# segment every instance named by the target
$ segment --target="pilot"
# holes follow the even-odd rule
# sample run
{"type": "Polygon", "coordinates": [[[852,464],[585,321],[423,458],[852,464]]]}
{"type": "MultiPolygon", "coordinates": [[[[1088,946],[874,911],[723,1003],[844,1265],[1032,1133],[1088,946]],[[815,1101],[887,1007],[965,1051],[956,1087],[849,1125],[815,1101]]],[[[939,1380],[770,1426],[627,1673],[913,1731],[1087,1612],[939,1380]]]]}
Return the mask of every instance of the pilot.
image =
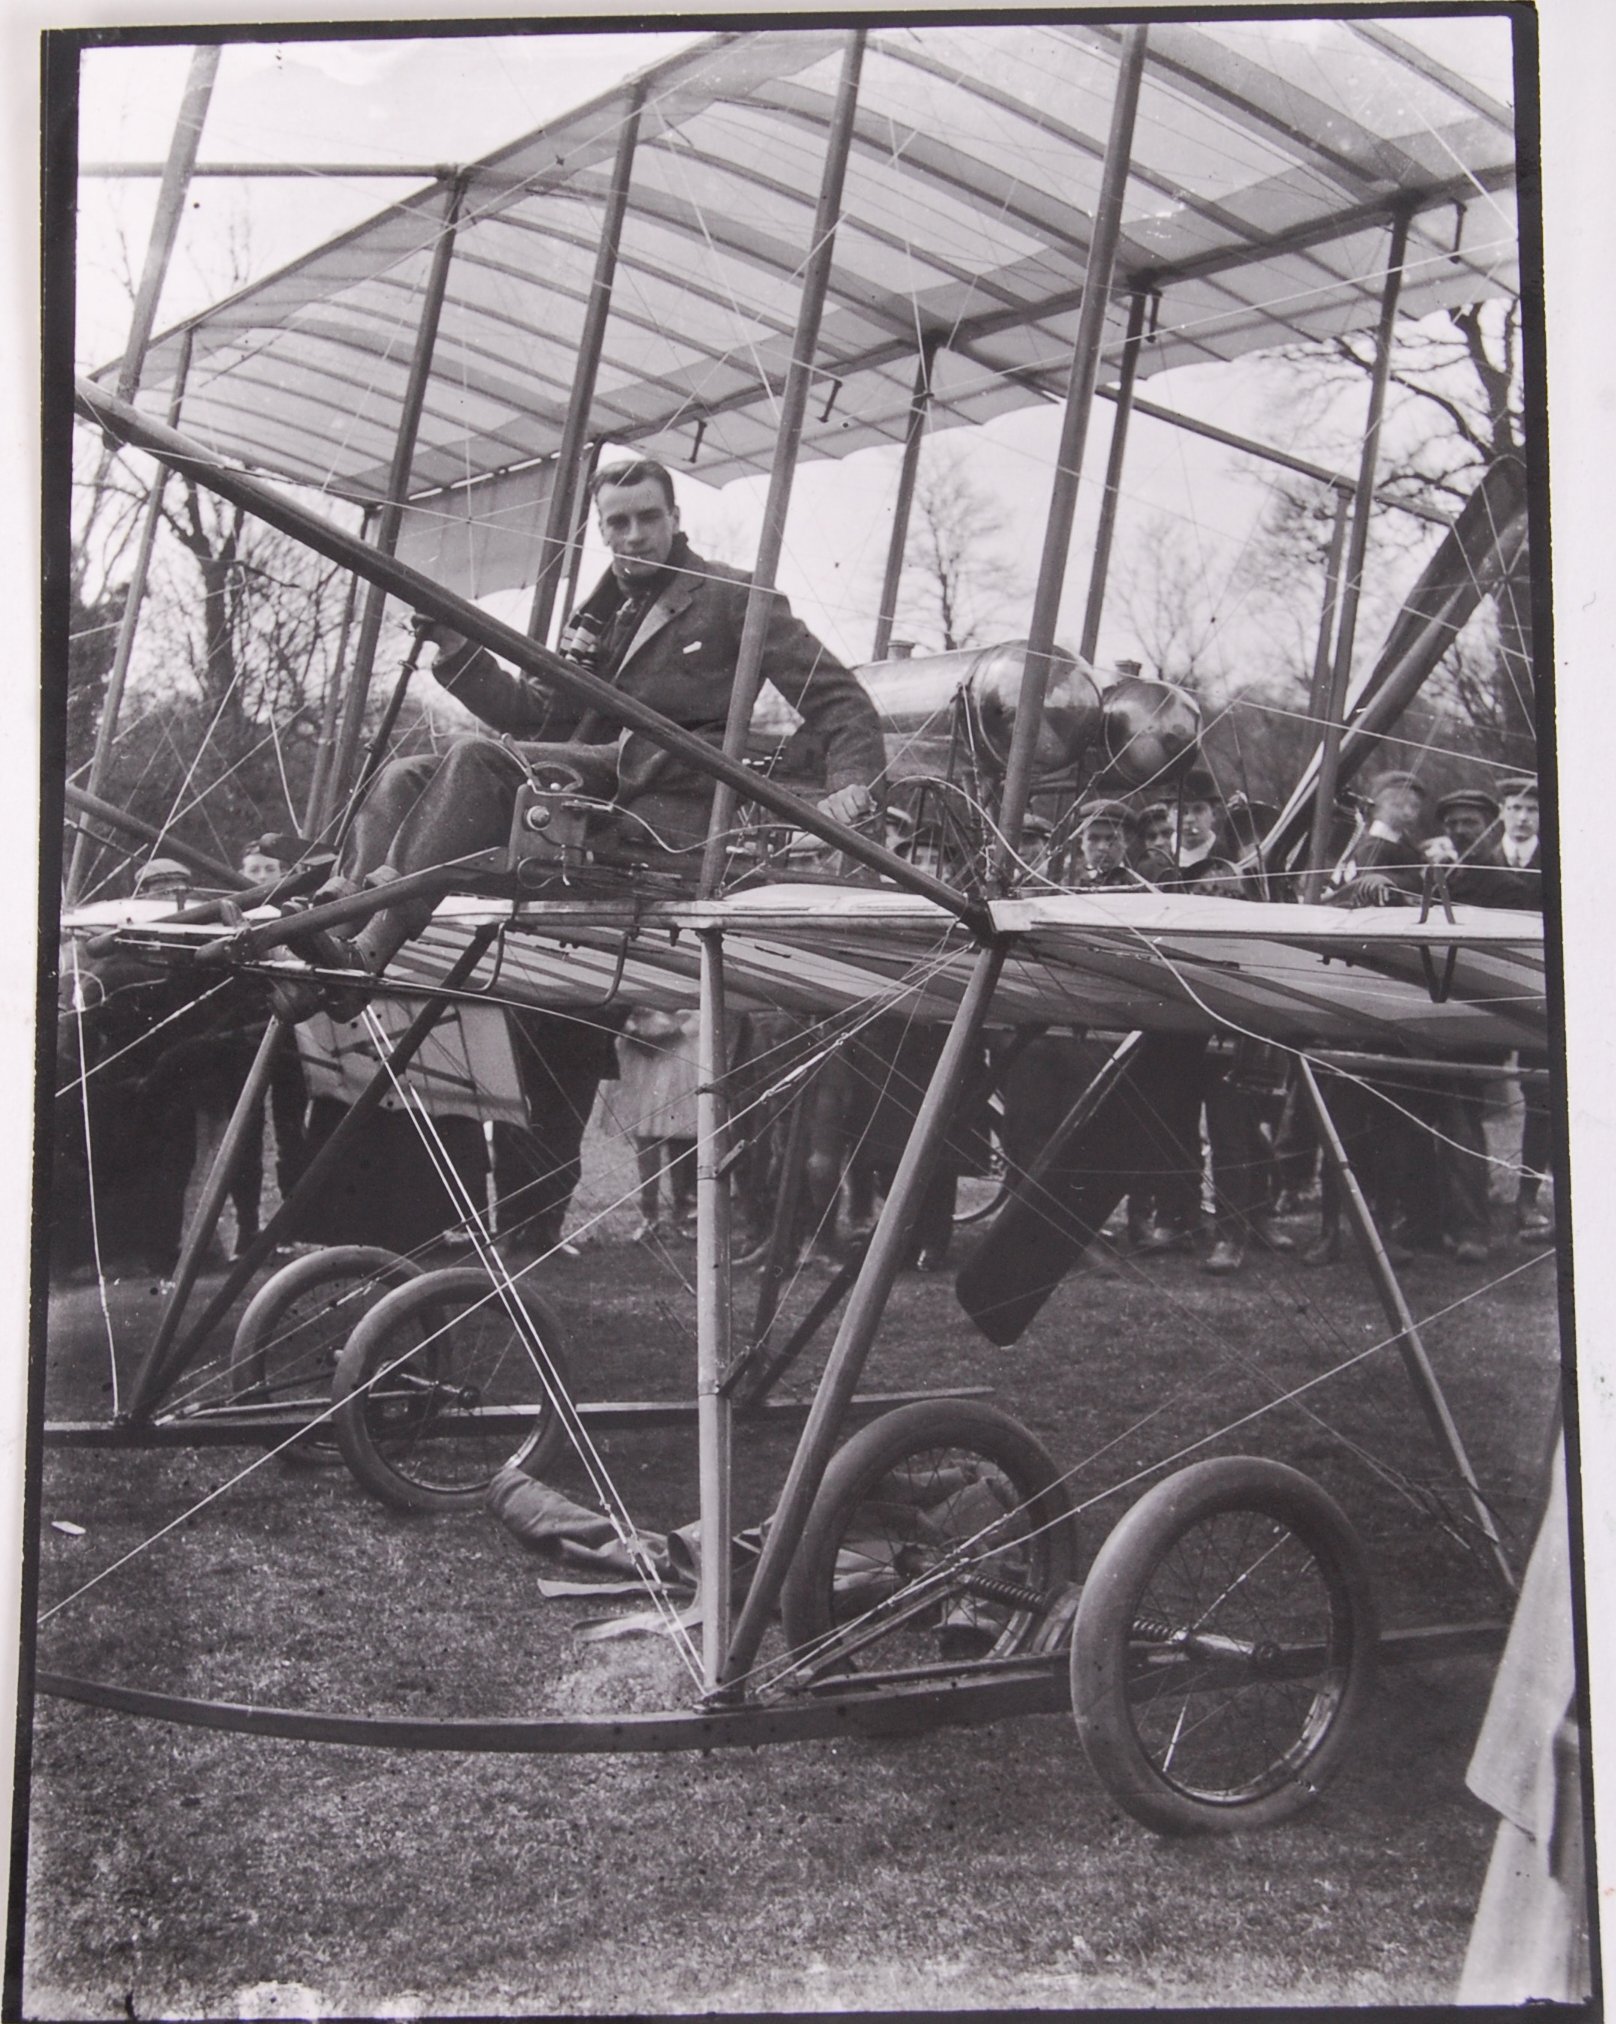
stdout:
{"type": "MultiPolygon", "coordinates": [[[[744,574],[700,558],[681,531],[672,477],[661,464],[644,459],[609,465],[593,478],[592,493],[611,565],[562,629],[560,652],[715,746],[722,744],[751,586],[744,574]]],[[[713,796],[712,778],[646,739],[508,669],[446,625],[432,621],[418,629],[438,650],[432,674],[493,731],[518,739],[598,747],[634,841],[653,862],[694,866],[705,837],[713,796]]],[[[615,1018],[593,1022],[529,1011],[516,1022],[528,1124],[495,1128],[496,1225],[509,1269],[560,1253],[586,1125],[601,1080],[616,1075],[615,1018]]],[[[506,843],[524,770],[521,746],[472,735],[441,754],[392,761],[376,778],[350,833],[334,892],[444,864],[506,843]]],[[[836,820],[863,826],[879,819],[874,793],[886,762],[875,705],[855,676],[824,649],[776,592],[768,604],[761,673],[796,708],[824,748],[827,791],[818,806],[836,820]]],[[[431,917],[433,901],[418,899],[379,912],[337,951],[366,976],[376,976],[431,917]]],[[[324,1001],[340,1015],[348,1011],[343,986],[334,995],[297,979],[273,987],[278,1010],[304,1019],[324,1001]]]]}
{"type": "MultiPolygon", "coordinates": [[[[682,532],[671,475],[660,463],[643,458],[602,468],[591,483],[600,530],[612,564],[562,629],[560,652],[717,747],[722,743],[749,596],[747,576],[696,555],[682,532]]],[[[507,668],[447,625],[431,620],[417,629],[437,649],[434,677],[495,732],[520,740],[599,746],[632,837],[654,862],[693,864],[704,838],[714,790],[711,777],[647,739],[507,668]]],[[[521,746],[475,735],[457,740],[443,753],[396,760],[382,770],[355,819],[333,894],[454,861],[506,842],[523,769],[521,746]]],[[[874,788],[886,764],[878,717],[866,690],[772,593],[760,673],[797,709],[825,747],[827,791],[819,808],[838,820],[863,825],[876,819],[874,788]]],[[[349,944],[356,968],[375,976],[431,917],[431,900],[412,900],[374,915],[349,944]]]]}

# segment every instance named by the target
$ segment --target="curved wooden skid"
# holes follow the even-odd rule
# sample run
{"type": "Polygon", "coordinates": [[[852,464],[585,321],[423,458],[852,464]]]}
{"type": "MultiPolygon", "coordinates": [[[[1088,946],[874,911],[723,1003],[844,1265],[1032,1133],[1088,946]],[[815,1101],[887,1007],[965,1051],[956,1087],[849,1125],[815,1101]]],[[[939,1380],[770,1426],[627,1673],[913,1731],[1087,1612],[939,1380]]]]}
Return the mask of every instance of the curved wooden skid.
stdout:
{"type": "MultiPolygon", "coordinates": [[[[978,1662],[966,1671],[935,1667],[902,1673],[861,1675],[857,1686],[767,1703],[719,1704],[703,1709],[576,1718],[433,1718],[334,1714],[183,1697],[41,1670],[34,1679],[36,1693],[78,1704],[192,1727],[292,1741],[445,1753],[557,1755],[662,1753],[831,1739],[844,1736],[893,1737],[945,1726],[967,1726],[1022,1715],[1071,1712],[1069,1670],[1064,1648],[1037,1656],[978,1662]]],[[[1508,1623],[1490,1619],[1386,1632],[1379,1641],[1378,1664],[1390,1665],[1498,1654],[1508,1623]]]]}
{"type": "Polygon", "coordinates": [[[394,1749],[473,1753],[578,1754],[663,1752],[908,1733],[918,1729],[991,1721],[1014,1715],[1063,1712],[1070,1706],[1067,1667],[1064,1653],[1034,1660],[979,1666],[974,1677],[901,1678],[870,1675],[851,1691],[763,1704],[745,1703],[697,1710],[571,1718],[456,1719],[333,1714],[177,1696],[43,1671],[35,1678],[38,1693],[90,1706],[196,1727],[286,1740],[394,1749]]]}

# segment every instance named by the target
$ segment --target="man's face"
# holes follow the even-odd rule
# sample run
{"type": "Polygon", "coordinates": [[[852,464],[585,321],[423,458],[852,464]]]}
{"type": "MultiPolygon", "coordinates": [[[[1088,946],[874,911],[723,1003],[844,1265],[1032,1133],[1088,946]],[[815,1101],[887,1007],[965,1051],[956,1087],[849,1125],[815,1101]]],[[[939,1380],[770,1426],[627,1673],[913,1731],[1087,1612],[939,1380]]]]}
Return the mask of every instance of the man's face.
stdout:
{"type": "Polygon", "coordinates": [[[1142,834],[1145,849],[1171,855],[1173,836],[1173,821],[1169,811],[1149,819],[1144,826],[1142,834]]]}
{"type": "Polygon", "coordinates": [[[1082,832],[1080,842],[1084,866],[1091,873],[1098,874],[1121,867],[1126,857],[1126,839],[1122,827],[1115,822],[1096,820],[1090,822],[1082,832]]]}
{"type": "Polygon", "coordinates": [[[1478,842],[1488,825],[1484,812],[1475,807],[1460,807],[1449,811],[1443,817],[1443,827],[1458,853],[1462,855],[1478,842]]]}
{"type": "Polygon", "coordinates": [[[1505,834],[1512,842],[1523,843],[1536,838],[1539,833],[1540,813],[1537,799],[1522,796],[1509,798],[1503,803],[1502,818],[1505,834]]]}
{"type": "Polygon", "coordinates": [[[1179,815],[1178,830],[1181,846],[1188,849],[1197,849],[1212,842],[1216,835],[1216,814],[1213,804],[1204,800],[1185,800],[1179,815]]]}
{"type": "Polygon", "coordinates": [[[241,866],[242,875],[254,884],[264,884],[279,878],[283,869],[279,861],[267,853],[254,850],[244,854],[241,866]]]}
{"type": "Polygon", "coordinates": [[[598,494],[597,507],[600,530],[613,559],[613,567],[620,578],[630,583],[653,575],[667,560],[680,525],[676,508],[669,507],[660,484],[653,478],[630,485],[606,485],[598,494]]]}
{"type": "Polygon", "coordinates": [[[1415,788],[1403,783],[1389,783],[1375,789],[1373,805],[1376,819],[1402,836],[1417,832],[1421,824],[1423,812],[1423,798],[1415,788]]]}

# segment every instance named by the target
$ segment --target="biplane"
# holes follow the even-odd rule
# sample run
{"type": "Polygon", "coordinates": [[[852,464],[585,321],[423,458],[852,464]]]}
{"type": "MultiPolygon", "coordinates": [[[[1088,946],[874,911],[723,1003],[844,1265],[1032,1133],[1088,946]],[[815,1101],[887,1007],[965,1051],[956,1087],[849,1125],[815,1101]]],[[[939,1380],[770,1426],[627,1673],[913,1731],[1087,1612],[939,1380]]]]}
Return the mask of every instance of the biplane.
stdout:
{"type": "MultiPolygon", "coordinates": [[[[1516,1574],[1321,1088],[1404,1072],[1476,1077],[1551,1047],[1542,916],[1454,904],[1434,871],[1418,906],[1355,910],[1320,903],[1333,803],[1480,602],[1519,572],[1530,514],[1523,472],[1499,464],[1445,537],[1368,678],[1350,679],[1394,323],[1518,286],[1508,30],[1497,18],[778,28],[712,37],[141,347],[140,371],[79,380],[77,417],[350,571],[366,600],[310,840],[329,840],[366,768],[365,711],[386,600],[453,627],[524,675],[700,769],[715,787],[706,851],[681,881],[601,843],[602,795],[566,767],[531,772],[505,849],[409,877],[436,912],[378,989],[413,1009],[357,1022],[369,1082],[296,1191],[317,1192],[369,1111],[395,1100],[435,1139],[407,1072],[451,1008],[488,1002],[589,1014],[615,1004],[700,1012],[695,1419],[702,1550],[692,1611],[642,1568],[666,1630],[689,1651],[695,1705],[652,1715],[432,1722],[191,1700],[40,1671],[40,1689],[119,1709],[259,1734],[453,1750],[697,1749],[1071,1709],[1101,1777],[1140,1819],[1171,1832],[1255,1825],[1296,1811],[1339,1761],[1374,1664],[1496,1647],[1516,1574]],[[1127,1191],[1097,1152],[1121,1107],[1147,1099],[1163,1042],[1234,1035],[1278,1049],[1317,1125],[1470,1540],[1498,1587],[1486,1620],[1383,1630],[1363,1550],[1339,1505],[1299,1470],[1264,1457],[1179,1451],[1083,1568],[1065,1469],[1018,1419],[975,1395],[910,1397],[842,1439],[930,1175],[994,1030],[1101,1031],[1117,1042],[1030,1170],[1013,1174],[958,1287],[985,1339],[1012,1342],[1127,1191]],[[1331,481],[1344,506],[1317,693],[1320,748],[1256,852],[1260,873],[1305,882],[1302,902],[1068,887],[1028,840],[1029,810],[1046,808],[1055,838],[1092,781],[1178,777],[1198,727],[1165,683],[1100,684],[1090,668],[1137,381],[1152,371],[1365,330],[1380,344],[1358,477],[1331,481]],[[796,464],[890,441],[903,458],[871,691],[955,727],[929,857],[837,821],[745,759],[762,649],[749,633],[721,749],[637,702],[547,644],[580,549],[586,465],[608,443],[711,477],[769,471],[755,598],[776,579],[796,464]],[[838,1290],[846,1304],[756,1554],[731,1546],[734,1427],[766,1394],[782,1356],[738,1318],[729,1176],[747,1129],[725,1048],[730,1014],[794,1012],[834,1047],[877,1012],[936,1028],[941,1042],[872,1236],[838,1290]],[[924,433],[1037,400],[1062,404],[1043,555],[1024,639],[970,666],[889,660],[904,525],[924,433]],[[1102,397],[1116,408],[1098,554],[1077,653],[1056,644],[1089,420],[1102,397]],[[449,552],[537,588],[525,631],[475,603],[449,552]],[[290,488],[313,485],[372,514],[361,536],[290,488]],[[791,845],[812,837],[844,875],[803,879],[791,845]]],[[[289,1021],[268,1025],[121,1417],[46,1434],[107,1447],[336,1441],[367,1488],[406,1510],[476,1503],[510,1464],[533,1477],[570,1440],[631,1560],[635,1529],[592,1438],[615,1409],[578,1405],[538,1268],[510,1272],[469,1199],[463,1223],[475,1263],[443,1274],[373,1255],[298,1258],[258,1290],[234,1337],[223,1399],[182,1387],[298,1212],[291,1198],[198,1305],[201,1260],[289,1021]]],[[[72,896],[64,933],[197,979],[318,977],[307,937],[374,914],[375,891],[303,905],[322,869],[314,850],[283,879],[183,907],[72,896]]],[[[118,826],[94,779],[67,799],[84,823],[118,826]]]]}

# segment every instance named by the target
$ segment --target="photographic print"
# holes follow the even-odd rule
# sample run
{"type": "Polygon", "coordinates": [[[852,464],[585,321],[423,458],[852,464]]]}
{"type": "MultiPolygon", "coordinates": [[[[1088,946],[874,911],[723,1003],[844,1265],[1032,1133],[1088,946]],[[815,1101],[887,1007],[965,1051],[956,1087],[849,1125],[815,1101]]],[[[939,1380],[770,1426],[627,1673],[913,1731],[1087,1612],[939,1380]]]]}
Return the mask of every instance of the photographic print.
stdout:
{"type": "Polygon", "coordinates": [[[1553,630],[1539,20],[1526,6],[1116,11],[55,28],[45,35],[41,967],[21,1672],[6,2014],[122,2018],[1597,2006],[1582,1484],[1591,1436],[1573,1366],[1566,1072],[1565,667],[1553,630]]]}

